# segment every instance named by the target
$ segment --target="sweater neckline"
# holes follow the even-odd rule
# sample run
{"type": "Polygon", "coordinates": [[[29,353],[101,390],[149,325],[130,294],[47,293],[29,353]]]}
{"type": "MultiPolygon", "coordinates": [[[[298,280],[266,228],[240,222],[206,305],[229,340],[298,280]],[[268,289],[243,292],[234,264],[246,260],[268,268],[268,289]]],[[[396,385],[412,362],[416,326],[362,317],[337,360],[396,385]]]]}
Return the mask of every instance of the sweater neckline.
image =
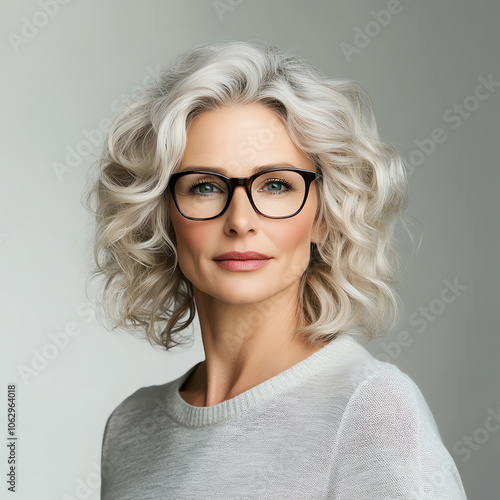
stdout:
{"type": "Polygon", "coordinates": [[[345,356],[354,345],[359,345],[356,339],[350,334],[342,333],[319,350],[286,370],[230,399],[209,407],[201,407],[190,405],[181,396],[179,390],[183,383],[202,361],[199,362],[178,378],[167,384],[166,395],[168,402],[166,406],[168,412],[172,418],[182,425],[189,427],[203,427],[220,423],[239,414],[248,408],[289,389],[299,384],[315,374],[332,365],[335,361],[345,356]]]}

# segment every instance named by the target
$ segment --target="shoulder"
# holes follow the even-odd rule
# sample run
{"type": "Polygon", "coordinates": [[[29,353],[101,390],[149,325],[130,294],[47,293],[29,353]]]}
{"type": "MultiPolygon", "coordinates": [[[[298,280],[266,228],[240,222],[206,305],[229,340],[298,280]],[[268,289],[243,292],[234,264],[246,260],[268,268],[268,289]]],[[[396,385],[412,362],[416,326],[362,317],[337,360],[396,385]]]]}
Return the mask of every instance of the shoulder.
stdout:
{"type": "Polygon", "coordinates": [[[371,445],[373,453],[386,448],[396,454],[402,453],[417,454],[432,442],[436,444],[442,441],[433,415],[421,391],[413,379],[394,364],[378,360],[371,355],[362,344],[358,343],[349,348],[349,356],[343,359],[341,372],[331,373],[329,382],[339,388],[336,393],[342,395],[341,405],[343,410],[336,433],[336,447],[338,453],[359,451],[371,445]]]}
{"type": "Polygon", "coordinates": [[[372,405],[381,410],[385,408],[390,408],[392,412],[398,409],[402,410],[411,408],[416,409],[420,409],[425,402],[422,394],[417,385],[409,375],[401,371],[397,366],[383,362],[376,366],[362,366],[363,370],[356,386],[353,390],[349,401],[349,405],[360,405],[368,407],[372,405]],[[387,403],[389,406],[381,406],[381,403],[387,403]]]}
{"type": "Polygon", "coordinates": [[[351,338],[346,338],[343,345],[347,347],[342,350],[341,354],[327,373],[328,385],[336,388],[335,395],[341,394],[344,399],[344,407],[348,417],[352,411],[353,406],[367,408],[371,406],[381,411],[388,410],[395,410],[395,407],[420,409],[426,406],[425,401],[416,383],[395,365],[375,358],[369,352],[358,340],[351,338]],[[386,407],[382,403],[387,403],[386,407]]]}
{"type": "Polygon", "coordinates": [[[116,467],[138,450],[137,446],[154,433],[165,420],[168,403],[166,396],[169,387],[174,381],[165,384],[141,387],[128,396],[114,408],[107,418],[102,436],[101,461],[108,469],[116,467]]]}
{"type": "Polygon", "coordinates": [[[354,364],[348,374],[347,400],[339,431],[339,434],[347,431],[350,425],[360,426],[365,432],[376,432],[379,437],[386,435],[393,437],[400,435],[406,440],[416,437],[423,431],[433,433],[440,439],[438,428],[431,411],[420,389],[411,377],[393,364],[377,360],[370,355],[363,346],[360,346],[359,362],[354,364]]]}
{"type": "Polygon", "coordinates": [[[385,362],[367,364],[360,363],[353,370],[351,389],[334,441],[334,472],[332,481],[338,498],[399,498],[410,493],[419,499],[427,488],[432,490],[431,498],[447,498],[464,499],[466,495],[453,459],[444,445],[432,413],[416,383],[396,366],[385,362]]]}
{"type": "Polygon", "coordinates": [[[115,407],[108,417],[106,421],[104,433],[104,438],[117,435],[122,435],[129,430],[139,426],[144,427],[151,418],[155,418],[158,409],[163,410],[166,404],[165,397],[169,388],[174,381],[164,384],[141,387],[127,397],[115,407]]]}
{"type": "Polygon", "coordinates": [[[369,374],[355,387],[348,401],[338,428],[335,443],[335,448],[337,456],[350,457],[357,463],[373,464],[379,462],[375,468],[393,467],[396,462],[405,466],[408,473],[417,474],[417,469],[433,461],[434,466],[444,467],[448,470],[454,469],[454,463],[442,440],[439,430],[431,410],[418,386],[409,375],[401,371],[397,366],[386,363],[384,367],[369,374]]]}
{"type": "Polygon", "coordinates": [[[368,406],[373,405],[380,409],[380,403],[387,402],[393,410],[396,404],[401,407],[411,407],[420,409],[426,405],[422,393],[413,379],[394,364],[379,360],[372,356],[362,343],[355,339],[349,339],[344,341],[349,347],[342,352],[342,358],[337,364],[337,368],[330,374],[332,381],[336,379],[341,385],[347,400],[347,406],[360,405],[368,406]]]}
{"type": "Polygon", "coordinates": [[[138,389],[127,397],[120,403],[116,407],[110,415],[122,415],[127,414],[132,415],[139,412],[143,412],[145,408],[151,405],[151,403],[154,399],[167,384],[162,385],[157,385],[142,387],[138,389]]]}

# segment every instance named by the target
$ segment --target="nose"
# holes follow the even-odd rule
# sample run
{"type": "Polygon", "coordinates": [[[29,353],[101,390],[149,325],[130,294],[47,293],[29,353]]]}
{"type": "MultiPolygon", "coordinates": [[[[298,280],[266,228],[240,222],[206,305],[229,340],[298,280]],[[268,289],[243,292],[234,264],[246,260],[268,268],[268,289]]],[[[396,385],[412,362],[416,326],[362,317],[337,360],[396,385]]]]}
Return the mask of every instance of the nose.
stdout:
{"type": "Polygon", "coordinates": [[[225,225],[227,229],[234,230],[237,232],[246,232],[254,227],[257,214],[251,203],[244,186],[238,186],[234,189],[231,201],[226,211],[226,221],[225,225]]]}

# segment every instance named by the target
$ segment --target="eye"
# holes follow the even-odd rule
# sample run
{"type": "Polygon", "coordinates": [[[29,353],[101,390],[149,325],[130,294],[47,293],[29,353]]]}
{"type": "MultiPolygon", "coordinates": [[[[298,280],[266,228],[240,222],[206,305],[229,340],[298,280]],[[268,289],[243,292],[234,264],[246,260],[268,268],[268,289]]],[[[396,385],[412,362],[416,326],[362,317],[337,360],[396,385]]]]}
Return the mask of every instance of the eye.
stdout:
{"type": "Polygon", "coordinates": [[[266,179],[265,184],[265,186],[273,185],[277,186],[281,185],[286,187],[288,189],[278,190],[265,190],[269,193],[283,193],[293,188],[293,185],[289,182],[283,179],[266,179]]]}
{"type": "Polygon", "coordinates": [[[208,180],[200,180],[195,182],[190,186],[189,191],[189,192],[200,196],[214,194],[221,191],[219,187],[215,184],[212,182],[208,180]],[[197,188],[201,186],[209,187],[212,188],[208,190],[204,189],[200,191],[196,191],[196,187],[197,188]]]}

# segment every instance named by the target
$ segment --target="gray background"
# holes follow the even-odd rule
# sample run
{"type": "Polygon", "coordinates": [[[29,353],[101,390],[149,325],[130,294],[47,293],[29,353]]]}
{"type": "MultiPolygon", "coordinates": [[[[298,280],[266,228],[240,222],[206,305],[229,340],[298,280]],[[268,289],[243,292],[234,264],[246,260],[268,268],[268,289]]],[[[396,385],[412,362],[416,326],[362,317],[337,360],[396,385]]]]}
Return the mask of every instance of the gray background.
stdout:
{"type": "MultiPolygon", "coordinates": [[[[183,50],[201,43],[226,40],[264,40],[304,58],[332,77],[352,78],[364,84],[372,99],[382,139],[394,144],[414,167],[410,180],[411,230],[423,241],[416,258],[410,259],[411,244],[401,231],[399,247],[406,261],[403,286],[405,316],[400,326],[370,348],[372,353],[391,360],[416,381],[433,412],[444,441],[459,468],[469,499],[497,500],[500,433],[490,415],[500,412],[498,310],[498,138],[500,91],[497,84],[482,101],[473,97],[481,77],[500,83],[498,22],[500,3],[494,0],[399,1],[399,11],[389,22],[375,21],[374,14],[398,4],[396,0],[359,1],[221,0],[230,8],[219,16],[212,0],[152,1],[70,1],[54,6],[54,1],[3,1],[1,18],[2,106],[0,217],[2,368],[3,394],[8,383],[17,383],[18,421],[18,498],[98,498],[98,470],[104,421],[117,404],[139,387],[168,382],[204,358],[197,321],[193,348],[166,353],[152,349],[147,342],[125,334],[108,332],[96,322],[85,296],[85,278],[91,264],[90,251],[91,221],[80,202],[88,171],[100,151],[94,146],[89,154],[87,136],[96,142],[126,95],[183,50]],[[436,128],[442,129],[439,143],[430,141],[436,128]],[[347,58],[342,43],[357,47],[347,58]],[[461,118],[458,109],[464,104],[471,110],[461,118]],[[362,48],[360,32],[370,33],[362,48]]],[[[0,411],[2,430],[6,429],[6,395],[0,411]]],[[[0,459],[6,465],[6,450],[0,459]]]]}

